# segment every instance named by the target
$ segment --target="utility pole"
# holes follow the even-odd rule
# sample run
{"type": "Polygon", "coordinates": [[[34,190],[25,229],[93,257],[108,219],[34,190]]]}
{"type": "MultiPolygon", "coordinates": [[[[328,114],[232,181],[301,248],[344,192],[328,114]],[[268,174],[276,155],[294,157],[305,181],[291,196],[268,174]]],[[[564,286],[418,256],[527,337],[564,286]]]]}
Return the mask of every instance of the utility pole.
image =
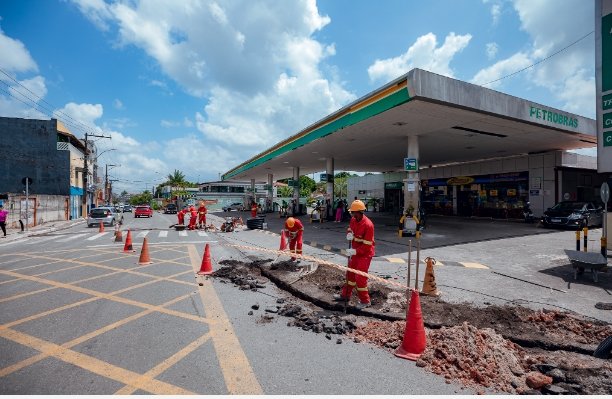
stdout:
{"type": "Polygon", "coordinates": [[[90,134],[85,131],[85,139],[84,146],[85,144],[84,158],[83,181],[83,187],[82,210],[82,217],[86,218],[88,213],[88,152],[88,137],[107,138],[112,138],[109,136],[90,134]]]}
{"type": "Polygon", "coordinates": [[[105,167],[106,167],[105,178],[105,182],[104,189],[105,187],[104,195],[106,202],[107,205],[110,204],[111,195],[111,191],[109,189],[108,170],[108,166],[112,167],[121,166],[121,165],[110,164],[106,164],[105,167]]]}

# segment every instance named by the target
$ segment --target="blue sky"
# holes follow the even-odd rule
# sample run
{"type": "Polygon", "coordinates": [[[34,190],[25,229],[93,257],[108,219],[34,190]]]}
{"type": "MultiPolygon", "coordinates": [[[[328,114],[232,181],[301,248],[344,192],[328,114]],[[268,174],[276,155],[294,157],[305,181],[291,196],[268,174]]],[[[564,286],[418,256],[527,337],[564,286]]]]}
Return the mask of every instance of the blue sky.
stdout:
{"type": "Polygon", "coordinates": [[[591,118],[595,118],[594,41],[594,2],[582,0],[475,0],[384,1],[348,0],[188,0],[1,0],[0,13],[0,116],[49,119],[52,115],[65,122],[78,138],[85,134],[77,120],[93,132],[113,137],[97,141],[99,152],[114,148],[99,156],[99,164],[122,164],[109,172],[117,188],[135,192],[150,187],[178,168],[192,181],[210,181],[245,160],[413,68],[418,67],[591,118]],[[492,84],[488,83],[525,68],[522,72],[492,84]],[[586,35],[584,39],[555,55],[551,55],[586,35]]]}

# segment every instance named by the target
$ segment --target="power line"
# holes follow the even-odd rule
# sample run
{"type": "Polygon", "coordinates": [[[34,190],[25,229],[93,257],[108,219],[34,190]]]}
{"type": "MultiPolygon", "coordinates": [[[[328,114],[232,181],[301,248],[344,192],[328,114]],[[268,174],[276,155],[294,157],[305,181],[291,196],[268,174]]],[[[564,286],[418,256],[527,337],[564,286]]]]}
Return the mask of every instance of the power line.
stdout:
{"type": "MultiPolygon", "coordinates": [[[[55,113],[56,118],[80,131],[95,131],[98,130],[79,121],[62,111],[56,111],[57,107],[51,104],[37,95],[17,80],[0,67],[0,72],[6,76],[11,80],[31,94],[40,101],[36,101],[26,95],[22,92],[18,90],[13,86],[11,87],[7,82],[3,81],[6,85],[33,103],[35,108],[40,112],[39,107],[44,109],[51,114],[49,114],[42,112],[48,116],[53,117],[55,113]],[[62,115],[72,122],[57,117],[57,114],[62,115]],[[41,106],[39,102],[46,104],[51,107],[51,109],[41,106]]],[[[14,98],[20,100],[9,92],[7,93],[14,98]]],[[[25,105],[32,106],[27,104],[25,105]]]]}
{"type": "Polygon", "coordinates": [[[581,41],[590,35],[594,33],[594,30],[585,35],[570,44],[550,55],[541,60],[522,69],[492,81],[491,81],[481,85],[484,86],[494,83],[517,74],[525,70],[533,67],[549,59],[565,50],[581,41]]]}

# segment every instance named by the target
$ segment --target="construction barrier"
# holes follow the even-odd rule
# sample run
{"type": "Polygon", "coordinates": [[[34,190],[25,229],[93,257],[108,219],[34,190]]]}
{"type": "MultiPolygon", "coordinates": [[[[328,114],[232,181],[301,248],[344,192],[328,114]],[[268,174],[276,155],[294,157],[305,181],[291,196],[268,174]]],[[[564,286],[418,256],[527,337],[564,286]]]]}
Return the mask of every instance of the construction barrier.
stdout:
{"type": "Polygon", "coordinates": [[[197,274],[200,275],[208,275],[213,273],[209,244],[207,243],[205,247],[205,251],[204,252],[200,270],[197,274]]]}
{"type": "Polygon", "coordinates": [[[147,265],[152,264],[149,254],[148,247],[148,241],[146,237],[145,237],[143,241],[143,245],[141,251],[141,252],[138,263],[140,265],[147,265]]]}
{"type": "Polygon", "coordinates": [[[437,289],[433,267],[436,262],[434,258],[429,257],[425,258],[426,265],[426,271],[424,279],[423,287],[421,293],[426,295],[435,296],[439,296],[440,292],[437,289]]]}
{"type": "Polygon", "coordinates": [[[132,231],[128,230],[123,252],[134,252],[132,244],[131,232],[132,231]]]}
{"type": "Polygon", "coordinates": [[[415,361],[422,355],[426,347],[426,337],[424,327],[424,323],[421,310],[419,295],[418,291],[412,291],[410,302],[406,317],[406,325],[402,345],[396,350],[395,355],[402,358],[415,361]]]}

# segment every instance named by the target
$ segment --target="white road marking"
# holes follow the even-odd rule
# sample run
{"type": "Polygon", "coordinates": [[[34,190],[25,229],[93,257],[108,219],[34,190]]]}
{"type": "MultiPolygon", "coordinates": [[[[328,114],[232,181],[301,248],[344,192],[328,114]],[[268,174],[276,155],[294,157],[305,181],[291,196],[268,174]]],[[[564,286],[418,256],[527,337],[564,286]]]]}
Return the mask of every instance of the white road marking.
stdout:
{"type": "Polygon", "coordinates": [[[209,235],[206,232],[198,231],[198,235],[202,237],[206,237],[209,235]]]}
{"type": "MultiPolygon", "coordinates": [[[[88,233],[80,233],[82,234],[71,235],[60,239],[55,242],[68,242],[74,239],[82,237],[88,235],[88,233]]],[[[104,234],[106,233],[102,233],[100,234],[104,234]]]]}
{"type": "Polygon", "coordinates": [[[187,237],[188,235],[187,231],[179,231],[179,236],[183,237],[187,237]]]}
{"type": "Polygon", "coordinates": [[[149,230],[147,230],[140,232],[137,236],[137,238],[143,238],[147,236],[149,232],[149,230]]]}
{"type": "Polygon", "coordinates": [[[168,235],[168,231],[162,230],[164,231],[160,231],[158,237],[163,238],[167,237],[168,235]]]}
{"type": "Polygon", "coordinates": [[[107,232],[101,232],[103,233],[99,233],[91,237],[90,237],[86,239],[90,241],[95,240],[109,233],[107,232]]]}
{"type": "MultiPolygon", "coordinates": [[[[51,235],[53,236],[39,237],[32,237],[33,241],[27,243],[28,245],[41,243],[47,241],[55,239],[58,239],[58,237],[64,237],[62,234],[61,236],[55,235],[51,235]]],[[[87,234],[79,234],[79,236],[85,235],[87,234]]]]}

